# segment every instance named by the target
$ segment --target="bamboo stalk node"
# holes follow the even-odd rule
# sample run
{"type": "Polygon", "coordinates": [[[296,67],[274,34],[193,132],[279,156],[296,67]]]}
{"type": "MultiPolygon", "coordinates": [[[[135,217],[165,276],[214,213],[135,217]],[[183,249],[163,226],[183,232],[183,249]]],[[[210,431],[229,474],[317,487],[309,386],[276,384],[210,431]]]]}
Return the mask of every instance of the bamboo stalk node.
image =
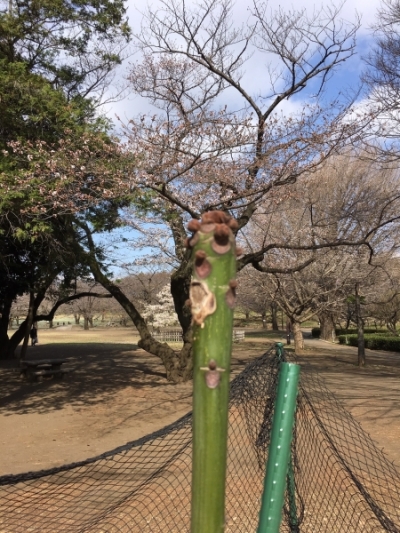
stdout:
{"type": "Polygon", "coordinates": [[[194,266],[196,274],[200,279],[204,279],[210,275],[212,268],[210,263],[207,259],[207,255],[205,251],[201,250],[198,250],[195,255],[195,259],[194,266]]]}
{"type": "Polygon", "coordinates": [[[214,240],[211,245],[212,249],[218,254],[222,255],[230,251],[231,247],[231,243],[229,242],[225,244],[222,245],[220,244],[215,240],[214,240]]]}
{"type": "Polygon", "coordinates": [[[200,370],[205,372],[205,378],[206,386],[211,389],[217,388],[220,382],[221,377],[221,373],[226,371],[226,369],[218,367],[217,362],[213,359],[211,359],[208,364],[208,367],[200,367],[200,370]]]}

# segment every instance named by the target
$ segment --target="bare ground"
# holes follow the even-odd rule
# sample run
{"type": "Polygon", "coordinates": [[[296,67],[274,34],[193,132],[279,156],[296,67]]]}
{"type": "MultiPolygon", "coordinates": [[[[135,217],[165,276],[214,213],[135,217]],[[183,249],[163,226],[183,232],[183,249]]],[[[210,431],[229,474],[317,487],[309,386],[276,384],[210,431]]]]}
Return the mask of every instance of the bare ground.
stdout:
{"type": "MultiPolygon", "coordinates": [[[[162,366],[156,358],[139,349],[132,331],[128,329],[96,329],[88,332],[78,329],[57,328],[53,330],[40,330],[39,346],[29,347],[28,358],[65,358],[68,372],[63,380],[47,379],[37,383],[29,383],[20,376],[13,362],[2,362],[0,368],[0,475],[43,469],[81,460],[102,453],[152,432],[172,422],[191,410],[191,383],[172,385],[166,381],[162,366]]],[[[400,468],[400,354],[367,352],[368,367],[361,369],[356,366],[356,349],[309,339],[300,361],[309,362],[320,371],[327,383],[395,464],[400,468]]],[[[234,345],[232,364],[232,375],[239,373],[249,360],[263,353],[271,340],[248,337],[244,343],[234,345]]]]}

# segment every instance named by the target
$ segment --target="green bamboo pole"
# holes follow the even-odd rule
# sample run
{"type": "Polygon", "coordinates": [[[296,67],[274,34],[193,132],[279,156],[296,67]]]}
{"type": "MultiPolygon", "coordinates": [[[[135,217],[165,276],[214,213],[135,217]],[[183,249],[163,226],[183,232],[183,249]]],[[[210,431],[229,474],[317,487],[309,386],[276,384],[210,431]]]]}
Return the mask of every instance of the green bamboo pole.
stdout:
{"type": "Polygon", "coordinates": [[[269,448],[259,524],[257,533],[278,533],[281,521],[286,481],[290,456],[298,384],[300,368],[297,364],[282,362],[280,366],[276,402],[272,424],[270,444],[269,448]]]}
{"type": "Polygon", "coordinates": [[[229,379],[235,294],[236,254],[234,237],[232,231],[236,226],[234,219],[221,212],[210,212],[203,215],[201,222],[193,221],[189,224],[189,229],[195,233],[188,243],[193,249],[194,261],[194,272],[190,290],[190,300],[192,311],[194,360],[193,425],[192,504],[191,525],[191,533],[223,533],[225,517],[224,518],[229,388],[229,379]]]}

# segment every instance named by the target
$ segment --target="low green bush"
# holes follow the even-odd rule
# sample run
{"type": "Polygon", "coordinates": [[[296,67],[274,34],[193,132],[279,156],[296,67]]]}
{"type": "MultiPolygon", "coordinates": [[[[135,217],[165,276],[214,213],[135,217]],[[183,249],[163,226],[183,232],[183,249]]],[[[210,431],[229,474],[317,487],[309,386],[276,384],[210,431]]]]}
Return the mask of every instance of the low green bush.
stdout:
{"type": "MultiPolygon", "coordinates": [[[[400,337],[391,335],[383,336],[381,332],[377,334],[366,334],[364,338],[365,340],[365,347],[372,350],[382,350],[389,351],[400,352],[400,337]]],[[[346,335],[339,335],[338,338],[340,344],[346,344],[352,346],[358,346],[358,336],[355,334],[348,334],[346,335]]]]}
{"type": "MultiPolygon", "coordinates": [[[[357,329],[353,328],[346,329],[336,328],[335,331],[336,336],[357,334],[357,329]]],[[[388,331],[386,329],[382,329],[378,330],[375,328],[365,328],[364,333],[365,334],[385,335],[387,336],[388,335],[388,331]]],[[[312,337],[319,338],[320,336],[321,328],[319,327],[314,327],[316,328],[312,328],[311,333],[312,333],[312,337]]]]}
{"type": "MultiPolygon", "coordinates": [[[[388,331],[386,329],[366,328],[364,330],[364,334],[371,334],[388,335],[388,331]]],[[[342,335],[357,334],[357,330],[356,328],[342,329],[338,329],[340,328],[336,329],[336,334],[337,336],[342,335]]]]}

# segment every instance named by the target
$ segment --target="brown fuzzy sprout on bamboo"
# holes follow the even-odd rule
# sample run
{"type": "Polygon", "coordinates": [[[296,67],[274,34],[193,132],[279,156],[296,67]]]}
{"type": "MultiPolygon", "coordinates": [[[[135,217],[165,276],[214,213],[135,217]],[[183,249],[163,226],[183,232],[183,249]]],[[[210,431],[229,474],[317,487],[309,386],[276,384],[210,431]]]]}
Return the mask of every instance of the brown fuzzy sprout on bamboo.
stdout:
{"type": "MultiPolygon", "coordinates": [[[[237,230],[238,224],[234,218],[222,211],[211,211],[203,214],[201,221],[197,220],[190,221],[188,225],[188,229],[193,232],[192,237],[187,239],[186,243],[187,247],[194,249],[194,279],[191,284],[190,301],[192,308],[192,323],[203,327],[205,318],[214,312],[216,303],[215,298],[210,292],[208,285],[205,281],[211,274],[212,270],[210,259],[207,255],[207,251],[198,245],[202,235],[202,244],[206,243],[210,245],[213,253],[212,256],[224,255],[231,251],[235,257],[236,253],[235,239],[233,231],[237,230]]],[[[237,280],[233,279],[229,281],[229,287],[226,294],[226,300],[230,308],[233,308],[235,304],[235,290],[237,286],[237,280]]]]}

